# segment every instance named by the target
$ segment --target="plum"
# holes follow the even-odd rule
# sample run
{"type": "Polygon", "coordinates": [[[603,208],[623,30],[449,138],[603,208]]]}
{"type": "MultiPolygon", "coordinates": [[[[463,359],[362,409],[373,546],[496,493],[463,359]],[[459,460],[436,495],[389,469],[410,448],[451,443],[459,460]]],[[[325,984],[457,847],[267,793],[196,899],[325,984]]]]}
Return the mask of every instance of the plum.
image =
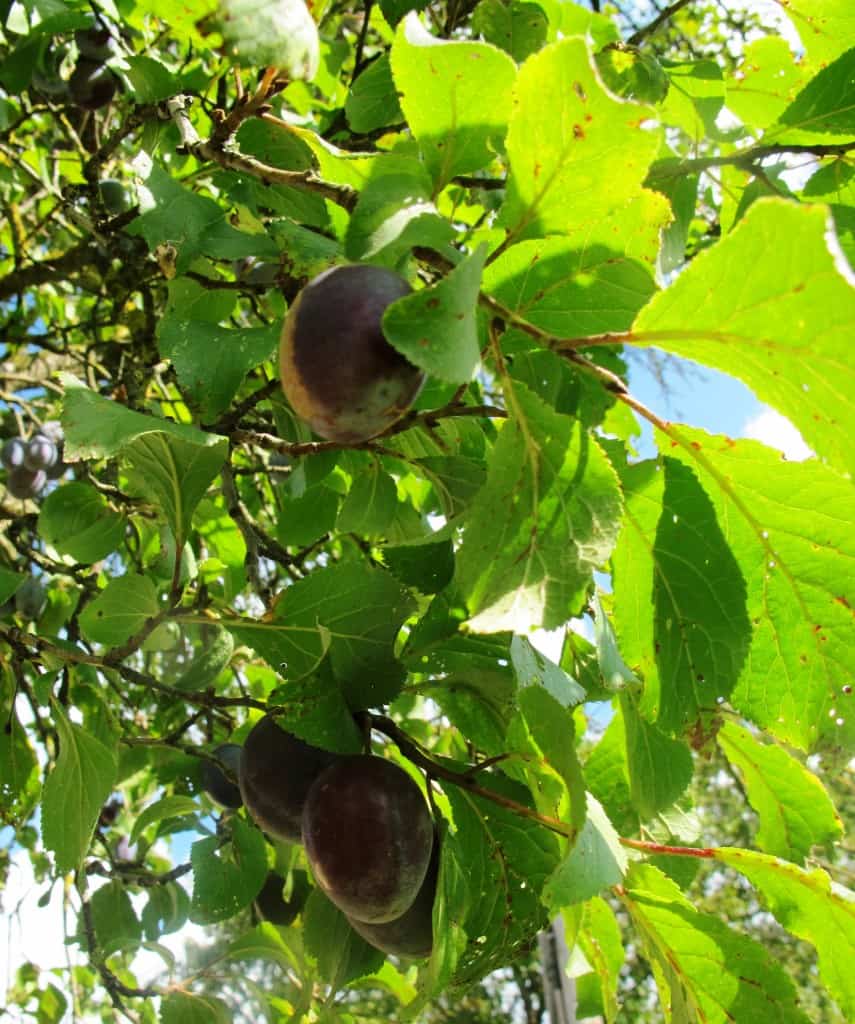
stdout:
{"type": "Polygon", "coordinates": [[[86,110],[96,110],[108,104],[113,98],[119,86],[118,79],[108,66],[92,59],[81,57],[70,77],[68,83],[71,100],[78,106],[86,110]]]}
{"type": "Polygon", "coordinates": [[[216,764],[209,760],[203,761],[201,771],[201,785],[210,798],[219,805],[228,808],[239,808],[243,803],[239,785],[231,779],[238,779],[242,754],[242,746],[232,743],[219,744],[213,751],[212,756],[231,773],[229,774],[216,764]]]}
{"type": "Polygon", "coordinates": [[[380,327],[386,306],[412,291],[405,279],[389,269],[368,265],[337,266],[317,276],[303,288],[289,310],[282,331],[280,347],[280,371],[283,391],[297,414],[322,438],[351,444],[375,437],[397,421],[408,409],[424,383],[424,374],[388,343],[380,327]]]}
{"type": "Polygon", "coordinates": [[[348,917],[370,924],[394,921],[413,905],[428,870],[434,838],[433,823],[424,795],[414,780],[401,767],[381,757],[360,754],[343,756],[319,776],[307,795],[302,818],[302,836],[310,866],[320,888],[348,917]]]}
{"type": "Polygon", "coordinates": [[[242,797],[248,813],[263,831],[274,837],[290,842],[299,842],[301,837],[301,820],[304,802],[311,786],[322,772],[337,761],[339,755],[314,747],[278,726],[272,717],[266,716],[257,723],[247,737],[244,745],[239,778],[242,797]]]}
{"type": "Polygon", "coordinates": [[[376,948],[387,954],[405,958],[422,958],[431,955],[433,942],[432,916],[439,870],[439,843],[435,838],[433,850],[427,873],[414,902],[400,917],[385,923],[365,923],[349,917],[349,923],[360,936],[376,948]]]}

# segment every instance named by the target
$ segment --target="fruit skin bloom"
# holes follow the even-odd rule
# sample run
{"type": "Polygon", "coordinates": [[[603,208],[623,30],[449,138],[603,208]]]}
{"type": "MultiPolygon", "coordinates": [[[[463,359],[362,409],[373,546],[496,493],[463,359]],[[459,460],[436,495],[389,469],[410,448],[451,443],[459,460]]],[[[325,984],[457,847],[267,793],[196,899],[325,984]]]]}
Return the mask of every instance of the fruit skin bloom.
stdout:
{"type": "Polygon", "coordinates": [[[366,264],[333,267],[313,279],[298,295],[285,320],[280,343],[280,372],[283,391],[296,412],[321,438],[344,443],[357,443],[378,435],[398,420],[409,408],[424,383],[425,375],[387,342],[382,331],[382,317],[388,305],[412,291],[405,279],[392,271],[366,264]]]}

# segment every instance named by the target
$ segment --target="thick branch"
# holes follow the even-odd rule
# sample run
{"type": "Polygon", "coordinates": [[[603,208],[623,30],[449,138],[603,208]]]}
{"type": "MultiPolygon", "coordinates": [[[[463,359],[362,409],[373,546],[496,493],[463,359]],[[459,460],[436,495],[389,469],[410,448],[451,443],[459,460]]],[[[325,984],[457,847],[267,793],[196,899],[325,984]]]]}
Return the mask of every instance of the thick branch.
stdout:
{"type": "Polygon", "coordinates": [[[666,182],[678,177],[702,172],[710,168],[729,165],[741,167],[751,172],[755,163],[771,157],[783,155],[810,155],[818,158],[841,157],[855,149],[855,141],[836,144],[795,144],[777,143],[753,146],[728,155],[719,155],[682,160],[669,160],[654,164],[648,175],[646,183],[654,187],[659,182],[666,182]]]}

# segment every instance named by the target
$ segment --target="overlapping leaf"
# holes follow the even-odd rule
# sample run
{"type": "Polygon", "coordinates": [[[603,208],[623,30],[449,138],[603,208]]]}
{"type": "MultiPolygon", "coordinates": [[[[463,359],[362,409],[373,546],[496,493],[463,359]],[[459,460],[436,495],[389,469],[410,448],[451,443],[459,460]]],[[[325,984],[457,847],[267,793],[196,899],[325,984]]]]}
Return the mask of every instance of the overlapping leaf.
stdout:
{"type": "Polygon", "coordinates": [[[508,196],[501,215],[503,224],[515,237],[560,233],[596,224],[601,218],[642,194],[642,182],[659,146],[659,133],[643,123],[654,116],[651,108],[615,98],[603,88],[592,67],[585,41],[572,37],[551,45],[526,61],[519,74],[515,91],[515,106],[508,133],[507,149],[511,167],[508,196]]]}
{"type": "Polygon", "coordinates": [[[554,628],[563,624],[580,603],[594,568],[606,561],[615,539],[620,511],[620,499],[613,470],[594,439],[579,424],[559,415],[521,384],[507,384],[506,401],[512,416],[502,429],[491,457],[487,481],[470,506],[457,561],[457,578],[469,603],[471,629],[484,632],[507,630],[522,632],[533,627],[554,628]]]}
{"type": "Polygon", "coordinates": [[[639,315],[633,329],[636,343],[662,348],[739,377],[763,399],[788,417],[818,454],[842,470],[855,472],[855,450],[848,440],[855,428],[855,416],[850,398],[855,388],[855,367],[850,357],[850,341],[855,319],[855,289],[850,272],[828,247],[829,216],[825,208],[794,205],[780,198],[756,202],[729,236],[694,260],[672,286],[655,296],[639,315]]]}
{"type": "Polygon", "coordinates": [[[763,743],[748,731],[732,722],[725,722],[717,735],[718,743],[732,765],[739,770],[749,801],[759,817],[760,825],[755,840],[763,851],[802,864],[814,845],[827,844],[841,836],[842,824],[828,794],[817,776],[778,745],[763,743]]]}
{"type": "Polygon", "coordinates": [[[815,460],[788,465],[778,453],[755,442],[713,436],[681,425],[659,439],[660,447],[693,468],[714,505],[718,523],[746,584],[747,610],[752,626],[751,645],[730,700],[756,723],[787,742],[806,750],[823,739],[850,747],[855,743],[855,714],[849,712],[845,687],[851,684],[855,651],[855,595],[851,567],[855,553],[855,536],[850,526],[855,515],[855,493],[848,481],[815,460]]]}

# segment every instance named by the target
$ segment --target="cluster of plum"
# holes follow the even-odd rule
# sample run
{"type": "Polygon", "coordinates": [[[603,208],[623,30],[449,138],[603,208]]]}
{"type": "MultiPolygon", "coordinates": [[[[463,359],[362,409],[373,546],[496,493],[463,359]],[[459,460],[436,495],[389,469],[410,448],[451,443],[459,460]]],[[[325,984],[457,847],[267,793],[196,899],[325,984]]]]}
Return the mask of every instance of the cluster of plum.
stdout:
{"type": "MultiPolygon", "coordinates": [[[[417,783],[395,763],[371,754],[339,755],[313,746],[281,728],[270,715],[257,722],[242,747],[224,743],[213,754],[238,781],[237,785],[211,761],[203,765],[202,784],[215,801],[230,808],[244,805],[251,818],[270,836],[288,842],[303,842],[316,884],[345,915],[353,928],[368,942],[387,954],[410,958],[428,957],[432,948],[432,915],[439,865],[439,845],[427,803],[417,783]]],[[[272,875],[255,904],[263,916],[269,916],[261,902],[263,896],[268,907],[281,901],[282,879],[272,875]]],[[[292,901],[299,890],[295,878],[292,901]]]]}
{"type": "Polygon", "coordinates": [[[13,497],[21,499],[34,498],[42,491],[48,480],[57,479],[65,472],[66,467],[62,460],[62,439],[39,432],[26,441],[18,437],[7,440],[0,451],[0,462],[7,471],[6,489],[13,497]]]}

